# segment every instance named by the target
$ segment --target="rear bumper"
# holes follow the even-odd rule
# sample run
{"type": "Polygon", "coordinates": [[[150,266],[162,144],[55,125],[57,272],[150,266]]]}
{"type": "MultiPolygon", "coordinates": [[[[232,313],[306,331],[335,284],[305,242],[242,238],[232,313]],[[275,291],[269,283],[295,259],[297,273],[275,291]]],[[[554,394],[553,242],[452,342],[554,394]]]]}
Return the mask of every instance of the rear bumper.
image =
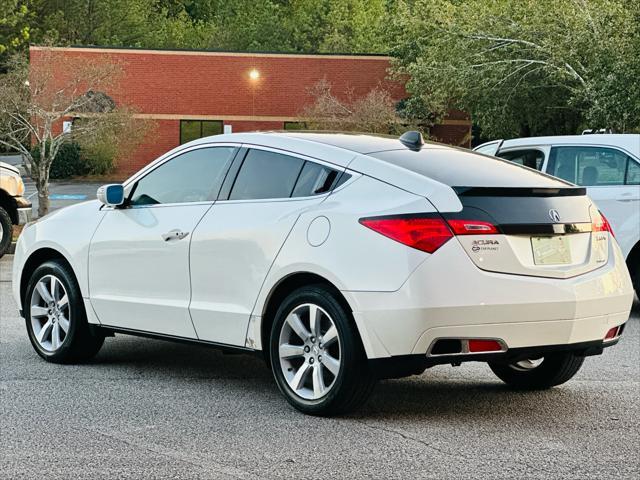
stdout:
{"type": "Polygon", "coordinates": [[[343,292],[351,306],[369,359],[413,355],[426,356],[430,346],[439,338],[489,338],[502,340],[508,351],[521,348],[579,344],[586,342],[601,342],[610,328],[625,323],[628,319],[633,299],[631,281],[619,248],[613,240],[610,244],[610,254],[607,264],[591,272],[568,279],[557,279],[495,273],[479,269],[471,261],[458,242],[450,241],[421,264],[398,291],[392,292],[343,292]]]}
{"type": "Polygon", "coordinates": [[[602,354],[605,348],[618,344],[619,337],[611,341],[603,342],[602,340],[569,344],[552,345],[516,348],[500,353],[461,355],[444,355],[436,357],[427,357],[422,354],[416,354],[373,359],[369,360],[370,368],[378,378],[397,378],[421,373],[427,368],[442,364],[451,364],[455,365],[465,362],[473,361],[512,364],[521,360],[539,358],[547,355],[561,353],[571,353],[575,355],[584,357],[602,354]]]}

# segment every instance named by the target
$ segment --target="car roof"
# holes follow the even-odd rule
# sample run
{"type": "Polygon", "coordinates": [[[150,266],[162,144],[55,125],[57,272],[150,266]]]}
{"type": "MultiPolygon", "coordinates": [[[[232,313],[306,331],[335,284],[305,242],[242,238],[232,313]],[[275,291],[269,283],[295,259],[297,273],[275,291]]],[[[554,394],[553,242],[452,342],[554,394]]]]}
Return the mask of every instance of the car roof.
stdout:
{"type": "MultiPolygon", "coordinates": [[[[401,142],[397,136],[373,134],[342,132],[286,132],[285,135],[291,138],[296,138],[319,143],[330,145],[366,155],[370,153],[393,150],[407,150],[408,148],[401,142]]],[[[450,148],[448,146],[434,142],[425,142],[421,149],[450,148]]]]}
{"type": "MultiPolygon", "coordinates": [[[[296,145],[313,143],[322,146],[327,146],[349,151],[354,153],[365,154],[382,151],[404,149],[409,149],[395,136],[375,134],[325,131],[320,132],[310,131],[263,131],[259,132],[244,132],[218,135],[197,139],[187,145],[194,145],[204,143],[221,143],[225,142],[244,143],[280,148],[288,142],[292,145],[296,145]]],[[[443,149],[452,147],[434,142],[425,142],[422,148],[443,149]]]]}
{"type": "Polygon", "coordinates": [[[558,145],[580,145],[611,146],[621,148],[633,154],[637,157],[640,157],[640,134],[592,134],[588,135],[577,135],[555,136],[533,137],[520,138],[505,140],[501,146],[501,150],[514,147],[525,146],[558,145]]]}
{"type": "Polygon", "coordinates": [[[267,147],[304,155],[322,160],[391,182],[403,183],[410,177],[426,178],[448,186],[483,186],[502,187],[516,184],[523,187],[552,188],[571,186],[558,179],[495,157],[480,154],[464,149],[427,141],[418,151],[411,150],[396,137],[358,133],[316,132],[250,132],[246,133],[225,134],[202,138],[181,146],[180,148],[201,144],[224,143],[246,144],[267,147]]]}

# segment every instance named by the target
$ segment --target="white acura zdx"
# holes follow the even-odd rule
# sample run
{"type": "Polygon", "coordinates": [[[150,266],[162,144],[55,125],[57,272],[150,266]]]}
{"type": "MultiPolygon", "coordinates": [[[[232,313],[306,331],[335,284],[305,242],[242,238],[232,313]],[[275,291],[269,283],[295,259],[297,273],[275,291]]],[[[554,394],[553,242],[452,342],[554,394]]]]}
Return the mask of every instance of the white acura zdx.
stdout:
{"type": "Polygon", "coordinates": [[[482,360],[507,384],[522,388],[547,388],[566,382],[579,370],[586,356],[598,354],[618,341],[630,312],[633,293],[629,274],[611,229],[581,188],[511,162],[437,144],[425,144],[417,132],[409,132],[399,139],[364,135],[305,133],[254,133],[222,135],[200,139],[170,151],[121,185],[108,185],[98,190],[98,199],[54,212],[25,228],[19,240],[14,261],[13,289],[34,348],[45,360],[62,363],[79,362],[95,355],[108,335],[122,333],[185,341],[248,352],[262,352],[282,393],[293,406],[306,413],[329,415],[354,409],[368,397],[376,380],[418,374],[430,366],[482,360]]]}

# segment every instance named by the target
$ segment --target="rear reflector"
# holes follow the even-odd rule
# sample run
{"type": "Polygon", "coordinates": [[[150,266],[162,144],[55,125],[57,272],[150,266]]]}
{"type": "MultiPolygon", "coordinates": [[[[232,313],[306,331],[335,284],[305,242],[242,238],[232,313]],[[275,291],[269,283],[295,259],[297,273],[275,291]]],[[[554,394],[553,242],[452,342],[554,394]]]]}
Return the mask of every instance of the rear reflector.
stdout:
{"type": "Polygon", "coordinates": [[[440,217],[419,217],[412,215],[397,215],[399,216],[363,218],[359,220],[361,224],[385,236],[413,248],[430,253],[433,253],[451,238],[453,234],[445,221],[440,217]]]}
{"type": "Polygon", "coordinates": [[[487,352],[500,351],[503,349],[501,344],[495,340],[476,339],[472,339],[468,341],[468,349],[470,353],[487,352]]]}
{"type": "Polygon", "coordinates": [[[495,234],[499,233],[497,227],[488,222],[473,220],[450,219],[447,222],[456,235],[478,235],[495,234]]]}
{"type": "Polygon", "coordinates": [[[605,340],[609,340],[613,339],[617,336],[619,327],[616,326],[616,327],[611,328],[607,333],[605,337],[605,340]]]}

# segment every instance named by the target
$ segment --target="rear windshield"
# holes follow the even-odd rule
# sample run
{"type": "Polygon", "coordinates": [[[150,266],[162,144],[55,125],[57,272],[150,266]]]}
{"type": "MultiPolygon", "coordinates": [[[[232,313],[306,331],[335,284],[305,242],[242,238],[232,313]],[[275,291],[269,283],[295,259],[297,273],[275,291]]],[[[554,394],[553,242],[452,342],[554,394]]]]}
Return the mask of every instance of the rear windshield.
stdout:
{"type": "Polygon", "coordinates": [[[370,156],[398,166],[435,180],[450,186],[499,187],[523,187],[554,188],[570,186],[568,183],[501,159],[450,148],[424,149],[419,151],[403,150],[398,150],[370,153],[370,156]]]}

